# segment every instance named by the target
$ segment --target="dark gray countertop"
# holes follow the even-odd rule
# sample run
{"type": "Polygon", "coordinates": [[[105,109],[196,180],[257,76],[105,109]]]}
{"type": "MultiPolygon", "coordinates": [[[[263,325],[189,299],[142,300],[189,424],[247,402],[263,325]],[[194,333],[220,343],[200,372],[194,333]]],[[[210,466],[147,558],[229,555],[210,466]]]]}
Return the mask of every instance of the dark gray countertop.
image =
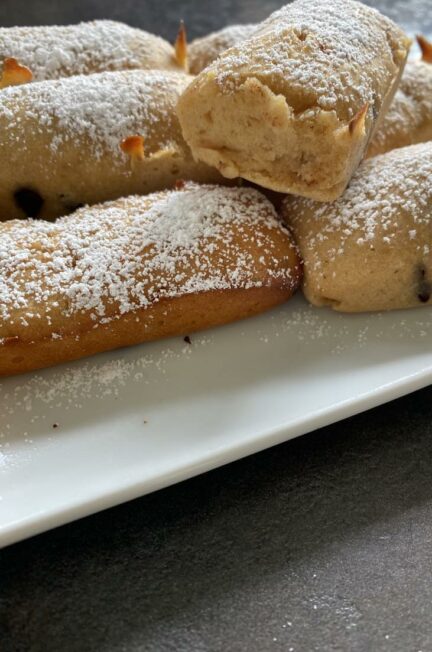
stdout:
{"type": "Polygon", "coordinates": [[[353,651],[429,652],[432,645],[432,387],[415,394],[197,478],[5,549],[0,555],[0,648],[2,652],[221,651],[353,651]]]}
{"type": "MultiPolygon", "coordinates": [[[[429,652],[432,645],[432,387],[382,407],[165,490],[23,542],[0,552],[0,652],[241,651],[354,651],[429,652]]],[[[54,4],[49,0],[0,0],[0,25],[64,22],[110,16],[174,38],[179,17],[185,17],[192,37],[231,22],[248,22],[262,18],[281,3],[274,0],[168,1],[158,0],[78,0],[54,4]]]]}

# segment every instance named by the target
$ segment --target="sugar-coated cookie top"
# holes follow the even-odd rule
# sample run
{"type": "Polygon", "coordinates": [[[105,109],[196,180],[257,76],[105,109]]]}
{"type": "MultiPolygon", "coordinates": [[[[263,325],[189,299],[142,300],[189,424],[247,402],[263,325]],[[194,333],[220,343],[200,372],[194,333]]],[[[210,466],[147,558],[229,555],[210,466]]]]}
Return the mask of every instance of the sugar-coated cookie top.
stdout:
{"type": "Polygon", "coordinates": [[[0,94],[0,122],[2,134],[2,142],[9,145],[15,143],[23,151],[32,137],[42,133],[47,152],[54,154],[69,142],[78,146],[85,140],[87,149],[97,158],[109,153],[112,159],[120,161],[125,156],[120,149],[121,139],[138,134],[143,136],[147,153],[151,152],[153,146],[158,151],[165,146],[184,144],[175,111],[175,107],[180,94],[192,79],[181,72],[131,70],[84,75],[6,88],[0,94]],[[22,132],[25,123],[26,133],[22,132]]]}
{"type": "Polygon", "coordinates": [[[157,68],[164,67],[164,63],[175,67],[172,47],[161,38],[119,22],[107,20],[99,20],[73,25],[0,28],[0,62],[9,57],[15,58],[22,64],[30,68],[36,81],[92,72],[139,68],[157,68]]]}
{"type": "Polygon", "coordinates": [[[62,318],[75,313],[90,312],[95,322],[103,323],[161,299],[192,293],[224,289],[260,287],[265,276],[291,286],[296,280],[288,260],[280,252],[294,251],[286,229],[278,219],[271,203],[256,190],[248,188],[230,188],[187,183],[182,190],[166,191],[146,196],[132,196],[97,206],[84,208],[53,223],[35,220],[15,221],[0,223],[0,339],[2,321],[6,328],[12,324],[22,327],[38,317],[50,323],[50,309],[58,301],[62,306],[62,318]]]}
{"type": "Polygon", "coordinates": [[[432,122],[432,65],[421,61],[407,63],[400,85],[393,101],[374,139],[374,143],[378,146],[382,145],[392,136],[400,134],[409,134],[409,130],[414,130],[426,122],[432,122]]]}
{"type": "MultiPolygon", "coordinates": [[[[416,242],[420,252],[427,256],[432,250],[432,141],[398,149],[365,161],[356,172],[344,194],[337,201],[327,204],[319,203],[312,200],[293,197],[284,200],[284,211],[288,222],[293,226],[296,233],[301,233],[302,244],[308,248],[309,254],[313,254],[315,245],[328,241],[330,247],[328,254],[331,259],[344,253],[346,244],[362,247],[392,246],[402,236],[405,226],[409,225],[408,238],[416,242]],[[418,239],[417,227],[424,230],[424,226],[430,226],[428,241],[422,237],[418,239]]],[[[315,266],[321,266],[321,254],[316,251],[315,266]]]]}
{"type": "Polygon", "coordinates": [[[213,74],[224,91],[229,92],[244,82],[246,77],[255,77],[270,87],[273,92],[283,94],[296,113],[317,110],[336,111],[341,120],[350,120],[367,102],[379,112],[383,101],[383,97],[405,57],[409,43],[403,32],[390,20],[377,11],[354,0],[297,0],[274,13],[258,27],[251,37],[224,53],[203,74],[203,81],[206,74],[213,74]]]}
{"type": "Polygon", "coordinates": [[[243,25],[230,25],[220,30],[196,39],[189,44],[188,53],[191,74],[197,74],[213,61],[224,51],[238,44],[250,36],[257,28],[257,24],[245,24],[243,25]]]}

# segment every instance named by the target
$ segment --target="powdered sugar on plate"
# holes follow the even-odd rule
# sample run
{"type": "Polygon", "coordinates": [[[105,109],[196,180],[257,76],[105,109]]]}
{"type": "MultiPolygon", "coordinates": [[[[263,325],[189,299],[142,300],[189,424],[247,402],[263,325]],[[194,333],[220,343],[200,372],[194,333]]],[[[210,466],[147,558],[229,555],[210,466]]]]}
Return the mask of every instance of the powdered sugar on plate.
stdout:
{"type": "Polygon", "coordinates": [[[28,438],[42,433],[49,437],[61,436],[64,422],[74,423],[83,410],[97,413],[115,401],[120,409],[131,394],[135,396],[136,404],[142,406],[144,415],[150,409],[155,398],[165,396],[167,382],[174,387],[179,378],[187,385],[200,369],[204,370],[208,364],[211,377],[215,356],[218,360],[229,345],[239,353],[239,359],[256,357],[257,362],[268,357],[276,348],[281,368],[295,382],[299,375],[305,373],[299,362],[306,357],[309,361],[305,369],[312,365],[318,375],[323,356],[330,356],[334,363],[344,365],[344,360],[378,346],[386,352],[388,342],[394,342],[400,353],[401,347],[421,343],[426,346],[432,335],[432,320],[416,312],[378,313],[366,315],[344,315],[306,305],[299,296],[289,303],[260,318],[207,333],[194,334],[189,345],[179,339],[156,343],[121,351],[20,377],[0,380],[0,450],[7,446],[10,438],[18,437],[27,443],[32,443],[28,438]]]}
{"type": "MultiPolygon", "coordinates": [[[[167,365],[172,361],[191,354],[192,348],[168,346],[162,349],[157,356],[150,354],[139,354],[132,360],[125,360],[120,353],[108,361],[100,362],[85,361],[48,373],[35,373],[28,379],[15,381],[12,390],[3,389],[0,381],[0,422],[4,427],[3,434],[11,428],[6,425],[10,417],[19,412],[28,414],[28,423],[30,424],[45,417],[47,412],[54,410],[68,411],[81,409],[89,398],[100,401],[110,397],[118,396],[122,389],[129,383],[137,382],[144,385],[157,382],[165,372],[167,365]],[[35,405],[44,405],[44,413],[36,416],[34,412],[35,405]]],[[[195,336],[194,346],[201,342],[206,342],[209,338],[195,336]]]]}
{"type": "Polygon", "coordinates": [[[88,408],[89,404],[102,406],[115,400],[125,398],[132,388],[145,399],[146,393],[158,392],[157,387],[162,386],[170,372],[178,366],[187,367],[188,360],[213,344],[213,336],[203,333],[195,333],[191,339],[191,343],[186,345],[178,339],[168,342],[153,343],[151,351],[147,351],[148,346],[111,353],[109,360],[106,356],[85,360],[56,368],[33,373],[29,376],[0,380],[0,451],[8,442],[8,436],[19,434],[12,428],[18,416],[23,424],[22,434],[25,439],[29,431],[36,431],[40,425],[46,423],[52,435],[60,432],[66,415],[79,414],[81,409],[88,408]]]}

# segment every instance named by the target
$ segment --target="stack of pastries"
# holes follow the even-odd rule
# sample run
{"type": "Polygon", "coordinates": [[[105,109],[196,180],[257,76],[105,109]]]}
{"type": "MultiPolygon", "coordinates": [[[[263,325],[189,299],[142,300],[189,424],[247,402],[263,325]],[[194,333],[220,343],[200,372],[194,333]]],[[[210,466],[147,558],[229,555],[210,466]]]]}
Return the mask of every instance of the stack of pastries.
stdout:
{"type": "Polygon", "coordinates": [[[174,46],[152,34],[113,21],[95,21],[72,26],[0,28],[0,336],[0,375],[21,373],[127,345],[190,332],[254,315],[289,299],[300,286],[310,303],[350,312],[426,306],[432,304],[432,46],[420,36],[421,60],[407,62],[411,41],[393,21],[355,0],[296,0],[257,25],[231,26],[188,44],[183,24],[174,46]]]}

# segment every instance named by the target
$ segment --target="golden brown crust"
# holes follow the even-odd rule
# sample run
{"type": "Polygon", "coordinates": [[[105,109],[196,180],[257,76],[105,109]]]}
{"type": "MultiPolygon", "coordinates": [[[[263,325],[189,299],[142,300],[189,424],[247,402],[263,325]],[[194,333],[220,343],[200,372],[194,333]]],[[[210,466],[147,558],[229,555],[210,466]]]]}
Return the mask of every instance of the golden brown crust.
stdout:
{"type": "Polygon", "coordinates": [[[424,36],[418,35],[416,38],[422,54],[422,60],[426,63],[432,63],[432,43],[427,40],[424,36]]]}
{"type": "Polygon", "coordinates": [[[423,59],[422,61],[408,62],[402,77],[401,82],[393,101],[368,149],[367,156],[375,156],[397,148],[428,141],[432,139],[432,65],[423,59]]]}
{"type": "Polygon", "coordinates": [[[181,69],[186,73],[189,73],[188,47],[186,30],[183,20],[180,23],[179,29],[175,43],[175,54],[176,60],[181,69]]]}
{"type": "Polygon", "coordinates": [[[296,248],[286,229],[281,225],[271,204],[254,189],[185,184],[182,189],[141,197],[131,197],[81,210],[52,224],[39,221],[13,221],[0,225],[0,375],[18,373],[75,359],[110,349],[214,326],[259,313],[289,298],[301,280],[301,269],[296,248]]]}
{"type": "Polygon", "coordinates": [[[333,204],[321,204],[307,199],[288,197],[283,202],[282,214],[292,231],[304,261],[304,294],[311,303],[318,306],[329,306],[337,311],[348,312],[375,311],[432,306],[432,142],[397,149],[370,159],[361,165],[344,194],[333,204]]]}
{"type": "Polygon", "coordinates": [[[0,376],[13,375],[51,366],[93,355],[102,352],[154,340],[175,336],[182,336],[201,330],[214,327],[253,316],[284,302],[292,295],[292,289],[282,285],[273,287],[207,292],[163,300],[149,308],[122,317],[118,320],[81,333],[71,333],[63,337],[60,342],[49,337],[27,343],[17,338],[12,338],[0,346],[0,376]]]}
{"type": "Polygon", "coordinates": [[[22,217],[41,217],[49,219],[63,215],[80,205],[90,204],[136,193],[142,194],[170,187],[180,178],[204,182],[218,182],[221,178],[218,172],[204,164],[195,162],[182,136],[175,108],[180,93],[192,79],[183,73],[133,70],[72,77],[11,88],[0,93],[0,160],[8,162],[0,167],[0,220],[22,217]],[[145,156],[134,156],[132,166],[130,155],[120,146],[136,137],[143,139],[145,156]]]}
{"type": "Polygon", "coordinates": [[[3,68],[0,80],[0,89],[12,86],[28,83],[33,80],[33,74],[29,68],[20,64],[15,58],[11,57],[12,58],[6,58],[3,63],[3,68]]]}

